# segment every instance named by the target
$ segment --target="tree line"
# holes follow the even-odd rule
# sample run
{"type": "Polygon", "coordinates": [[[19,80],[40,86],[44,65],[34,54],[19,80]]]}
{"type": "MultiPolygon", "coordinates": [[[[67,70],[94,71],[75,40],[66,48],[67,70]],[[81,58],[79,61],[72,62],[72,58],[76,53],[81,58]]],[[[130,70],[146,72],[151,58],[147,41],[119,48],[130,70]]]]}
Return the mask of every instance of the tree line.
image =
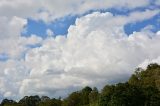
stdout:
{"type": "Polygon", "coordinates": [[[13,100],[5,99],[1,102],[0,106],[160,106],[160,65],[159,65],[155,63],[148,65],[148,66],[146,70],[139,68],[136,69],[134,74],[130,77],[128,81],[124,83],[120,83],[111,85],[106,85],[100,92],[96,87],[92,88],[88,86],[87,86],[79,91],[73,92],[63,99],[59,98],[59,99],[54,98],[50,98],[46,96],[39,97],[38,95],[34,96],[26,96],[17,102],[13,100]]]}

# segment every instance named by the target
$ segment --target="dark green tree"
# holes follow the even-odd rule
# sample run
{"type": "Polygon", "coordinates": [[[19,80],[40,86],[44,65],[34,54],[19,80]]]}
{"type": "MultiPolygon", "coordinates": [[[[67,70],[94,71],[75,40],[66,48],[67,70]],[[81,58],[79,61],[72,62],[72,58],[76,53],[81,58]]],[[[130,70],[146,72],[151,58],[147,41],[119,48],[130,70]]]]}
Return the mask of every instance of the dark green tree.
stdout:
{"type": "Polygon", "coordinates": [[[97,88],[95,86],[91,92],[90,91],[89,97],[89,101],[90,103],[94,103],[94,102],[98,101],[99,93],[97,88]]]}
{"type": "Polygon", "coordinates": [[[81,106],[81,94],[78,92],[75,92],[71,93],[65,100],[64,99],[63,106],[81,106]]]}
{"type": "Polygon", "coordinates": [[[99,97],[99,93],[98,90],[95,86],[91,92],[90,91],[89,97],[89,101],[90,105],[95,106],[99,105],[98,104],[99,97]]]}
{"type": "Polygon", "coordinates": [[[4,99],[3,101],[2,99],[1,106],[9,105],[16,104],[16,102],[12,100],[6,99],[4,99]]]}
{"type": "Polygon", "coordinates": [[[111,101],[110,99],[108,106],[142,106],[144,105],[144,101],[145,99],[143,95],[143,91],[142,93],[141,89],[137,88],[136,86],[132,86],[127,83],[120,83],[116,85],[115,90],[112,95],[111,97],[111,101]]]}
{"type": "Polygon", "coordinates": [[[27,106],[37,106],[41,100],[39,96],[35,95],[37,96],[26,96],[19,101],[19,103],[24,105],[27,106]]]}
{"type": "Polygon", "coordinates": [[[108,104],[111,99],[111,97],[113,94],[115,87],[114,85],[106,85],[102,90],[101,95],[100,93],[99,104],[101,106],[108,106],[108,104]]]}
{"type": "Polygon", "coordinates": [[[61,106],[62,102],[60,99],[54,99],[56,98],[52,99],[48,99],[44,101],[41,101],[38,106],[61,106]]]}
{"type": "Polygon", "coordinates": [[[81,93],[81,105],[85,105],[89,104],[89,94],[90,94],[92,90],[93,89],[87,86],[86,87],[82,89],[80,93],[81,93]]]}

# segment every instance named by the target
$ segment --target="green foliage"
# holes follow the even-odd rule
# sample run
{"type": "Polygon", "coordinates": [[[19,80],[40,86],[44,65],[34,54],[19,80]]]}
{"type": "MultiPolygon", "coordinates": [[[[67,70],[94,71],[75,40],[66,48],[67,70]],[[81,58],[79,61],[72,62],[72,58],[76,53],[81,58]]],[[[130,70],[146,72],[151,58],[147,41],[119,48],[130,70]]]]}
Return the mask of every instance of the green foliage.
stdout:
{"type": "Polygon", "coordinates": [[[25,106],[25,105],[17,103],[13,103],[9,104],[5,104],[4,106],[25,106]]]}
{"type": "Polygon", "coordinates": [[[11,105],[12,104],[16,104],[16,102],[12,100],[5,99],[1,102],[1,106],[11,105]]]}
{"type": "Polygon", "coordinates": [[[38,106],[61,106],[62,103],[61,100],[57,99],[53,98],[55,99],[50,99],[40,102],[38,106]]]}
{"type": "Polygon", "coordinates": [[[160,96],[160,67],[159,65],[154,63],[155,64],[152,64],[148,65],[147,69],[145,70],[144,70],[137,72],[136,70],[135,74],[133,74],[129,80],[129,84],[134,85],[140,88],[140,90],[141,88],[145,97],[145,101],[144,105],[147,106],[160,106],[160,98],[159,100],[160,96]],[[138,81],[137,79],[138,77],[138,81]]]}
{"type": "Polygon", "coordinates": [[[28,96],[30,97],[26,96],[19,101],[19,103],[24,105],[25,106],[37,106],[41,100],[39,96],[35,95],[37,96],[28,96]]]}
{"type": "Polygon", "coordinates": [[[148,65],[148,66],[146,70],[142,70],[141,68],[141,71],[139,67],[138,70],[136,70],[135,74],[132,75],[128,82],[130,83],[128,84],[135,85],[142,87],[147,87],[152,86],[160,90],[160,66],[157,64],[152,64],[148,65]]]}
{"type": "Polygon", "coordinates": [[[113,85],[107,85],[103,88],[101,92],[99,93],[97,88],[94,87],[93,89],[89,87],[88,86],[83,88],[82,90],[71,93],[68,97],[62,100],[60,99],[54,99],[56,98],[50,99],[50,98],[46,96],[42,96],[41,98],[38,96],[26,96],[19,101],[18,103],[12,100],[5,99],[1,102],[0,106],[160,106],[160,66],[157,64],[149,64],[146,70],[140,69],[142,68],[137,68],[135,72],[126,83],[120,83],[113,85]]]}
{"type": "Polygon", "coordinates": [[[66,98],[64,104],[63,102],[63,106],[81,106],[81,94],[78,92],[72,92],[74,93],[70,94],[68,98],[66,98]]]}
{"type": "Polygon", "coordinates": [[[134,86],[129,85],[128,83],[123,83],[125,84],[118,84],[115,86],[115,90],[112,95],[111,98],[110,102],[109,100],[109,105],[107,106],[143,106],[144,100],[143,92],[138,88],[134,86]]]}
{"type": "Polygon", "coordinates": [[[91,88],[87,86],[88,87],[83,88],[81,92],[80,91],[81,95],[81,105],[85,105],[89,104],[89,94],[91,93],[92,89],[93,88],[91,88]]]}
{"type": "Polygon", "coordinates": [[[150,106],[160,106],[160,93],[156,93],[158,94],[153,94],[150,98],[150,106]]]}
{"type": "Polygon", "coordinates": [[[93,88],[91,88],[87,86],[87,87],[84,88],[80,91],[75,92],[71,93],[65,100],[64,99],[63,106],[85,106],[89,105],[89,94],[91,93],[92,89],[93,88]]]}
{"type": "Polygon", "coordinates": [[[89,101],[90,105],[93,104],[91,105],[98,104],[99,93],[97,88],[95,86],[93,89],[89,94],[89,101]]]}
{"type": "Polygon", "coordinates": [[[134,86],[130,85],[127,83],[120,83],[114,86],[108,86],[110,85],[105,86],[103,90],[102,91],[100,99],[100,101],[99,105],[102,106],[143,106],[144,100],[143,92],[138,88],[134,86]]]}
{"type": "Polygon", "coordinates": [[[115,86],[111,85],[113,86],[106,85],[102,90],[101,95],[100,93],[99,104],[101,106],[108,106],[108,104],[111,99],[111,95],[113,94],[115,86]]]}

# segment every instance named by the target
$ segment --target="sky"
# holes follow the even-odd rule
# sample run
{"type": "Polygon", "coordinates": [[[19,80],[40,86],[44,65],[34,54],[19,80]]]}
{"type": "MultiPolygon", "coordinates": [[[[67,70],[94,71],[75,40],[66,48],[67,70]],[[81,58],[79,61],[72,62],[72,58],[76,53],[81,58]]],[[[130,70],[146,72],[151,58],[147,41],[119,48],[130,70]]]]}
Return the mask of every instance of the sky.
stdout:
{"type": "Polygon", "coordinates": [[[107,84],[112,84],[126,81],[134,72],[137,67],[141,67],[145,69],[149,63],[156,63],[160,64],[160,0],[139,0],[136,2],[133,0],[60,0],[0,0],[0,100],[7,98],[17,100],[27,95],[44,95],[52,97],[66,96],[71,92],[81,89],[82,87],[89,86],[93,87],[96,86],[100,89],[107,84]]]}

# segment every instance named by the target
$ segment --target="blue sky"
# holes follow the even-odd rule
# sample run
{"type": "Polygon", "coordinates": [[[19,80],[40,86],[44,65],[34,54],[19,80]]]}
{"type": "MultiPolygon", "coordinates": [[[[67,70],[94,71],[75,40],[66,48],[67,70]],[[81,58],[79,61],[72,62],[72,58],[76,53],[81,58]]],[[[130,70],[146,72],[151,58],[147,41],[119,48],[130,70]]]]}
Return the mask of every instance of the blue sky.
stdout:
{"type": "Polygon", "coordinates": [[[137,32],[138,32],[145,27],[149,25],[153,26],[153,28],[151,28],[151,31],[155,33],[156,32],[160,29],[160,24],[159,23],[160,19],[159,21],[160,17],[160,14],[159,14],[155,16],[150,19],[142,21],[135,23],[130,23],[125,25],[124,28],[124,29],[127,34],[131,34],[136,31],[137,32]]]}
{"type": "Polygon", "coordinates": [[[7,58],[9,58],[7,54],[3,53],[1,53],[0,56],[0,61],[5,61],[9,59],[7,58]]]}
{"type": "Polygon", "coordinates": [[[21,34],[23,35],[21,36],[30,36],[31,34],[35,34],[41,36],[43,38],[47,37],[46,36],[46,31],[47,29],[51,29],[54,32],[55,36],[58,35],[65,35],[69,32],[68,31],[69,26],[74,24],[77,17],[78,16],[67,16],[56,20],[55,21],[48,24],[42,21],[37,21],[30,19],[28,19],[28,24],[24,27],[26,28],[26,32],[21,34]]]}

